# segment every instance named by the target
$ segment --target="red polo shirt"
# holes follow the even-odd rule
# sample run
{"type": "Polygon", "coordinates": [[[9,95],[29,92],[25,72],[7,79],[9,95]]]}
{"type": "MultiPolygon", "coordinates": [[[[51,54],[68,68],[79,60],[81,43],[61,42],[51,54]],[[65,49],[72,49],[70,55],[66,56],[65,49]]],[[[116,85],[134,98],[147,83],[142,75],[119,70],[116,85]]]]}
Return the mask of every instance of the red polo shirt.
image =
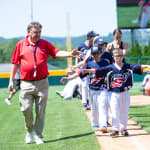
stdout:
{"type": "Polygon", "coordinates": [[[28,40],[28,35],[25,39],[18,42],[15,48],[15,50],[12,57],[11,62],[15,64],[21,64],[21,73],[20,71],[21,76],[21,80],[30,80],[41,79],[46,76],[48,76],[49,72],[48,74],[47,58],[51,55],[54,60],[56,58],[56,54],[59,50],[55,48],[52,44],[45,40],[41,39],[39,40],[39,44],[36,50],[35,56],[36,60],[36,61],[34,61],[34,54],[30,48],[29,45],[33,46],[32,47],[33,50],[35,50],[36,45],[32,45],[30,44],[28,40]],[[37,65],[36,72],[36,77],[33,77],[34,71],[35,71],[34,66],[35,62],[36,62],[36,67],[37,65]]]}

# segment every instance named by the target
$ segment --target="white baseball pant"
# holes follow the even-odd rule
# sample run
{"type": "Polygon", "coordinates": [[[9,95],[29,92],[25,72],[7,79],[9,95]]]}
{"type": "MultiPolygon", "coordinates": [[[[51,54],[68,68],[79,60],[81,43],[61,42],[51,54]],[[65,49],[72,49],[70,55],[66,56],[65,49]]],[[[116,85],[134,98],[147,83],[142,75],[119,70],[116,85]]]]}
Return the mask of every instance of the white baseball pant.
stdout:
{"type": "Polygon", "coordinates": [[[128,117],[128,113],[130,102],[130,96],[128,91],[124,91],[124,92],[117,93],[115,92],[111,92],[110,106],[111,110],[112,118],[112,130],[120,131],[125,130],[127,129],[128,117]]]}
{"type": "Polygon", "coordinates": [[[73,79],[69,81],[68,81],[63,90],[61,93],[65,100],[66,99],[71,99],[76,88],[78,86],[81,92],[81,79],[78,77],[73,79]]]}
{"type": "Polygon", "coordinates": [[[109,100],[108,97],[108,91],[106,89],[102,90],[94,90],[90,89],[89,92],[89,96],[91,107],[91,111],[92,125],[100,125],[102,128],[102,126],[106,126],[107,127],[108,111],[109,100]]]}
{"type": "Polygon", "coordinates": [[[89,98],[91,106],[91,115],[92,125],[98,125],[99,127],[99,114],[98,103],[98,99],[100,96],[100,91],[96,91],[96,90],[89,89],[89,98]]]}
{"type": "Polygon", "coordinates": [[[85,76],[87,77],[82,78],[81,83],[82,81],[82,103],[87,104],[88,94],[88,88],[89,76],[85,76]]]}
{"type": "Polygon", "coordinates": [[[99,111],[99,121],[100,127],[104,126],[107,127],[108,116],[109,102],[109,95],[108,97],[109,93],[106,89],[102,90],[101,89],[100,95],[98,99],[99,111]]]}

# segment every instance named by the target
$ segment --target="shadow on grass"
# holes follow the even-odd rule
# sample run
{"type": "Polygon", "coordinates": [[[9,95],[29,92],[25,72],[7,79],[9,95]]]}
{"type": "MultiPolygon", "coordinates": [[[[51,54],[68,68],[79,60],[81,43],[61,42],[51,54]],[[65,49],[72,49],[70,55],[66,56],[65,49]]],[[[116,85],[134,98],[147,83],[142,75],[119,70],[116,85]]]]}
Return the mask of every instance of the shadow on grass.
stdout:
{"type": "Polygon", "coordinates": [[[53,140],[44,141],[44,143],[55,142],[59,141],[64,140],[75,138],[79,138],[85,136],[91,135],[95,133],[93,132],[88,132],[90,133],[81,134],[72,136],[68,136],[66,137],[60,138],[53,140]]]}

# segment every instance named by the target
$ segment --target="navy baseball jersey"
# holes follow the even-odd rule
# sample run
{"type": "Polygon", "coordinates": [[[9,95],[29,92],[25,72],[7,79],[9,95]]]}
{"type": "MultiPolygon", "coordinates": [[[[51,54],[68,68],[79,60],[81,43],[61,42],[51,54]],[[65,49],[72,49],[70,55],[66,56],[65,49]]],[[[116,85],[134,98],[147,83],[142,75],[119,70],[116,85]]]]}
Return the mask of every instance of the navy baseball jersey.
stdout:
{"type": "Polygon", "coordinates": [[[92,60],[87,60],[85,64],[82,68],[78,73],[80,77],[81,78],[86,77],[84,76],[89,75],[90,80],[89,87],[91,89],[95,90],[99,90],[105,88],[106,88],[106,83],[105,85],[104,80],[106,78],[102,77],[95,77],[95,74],[91,74],[93,73],[83,75],[82,73],[82,69],[87,69],[96,68],[103,67],[109,65],[108,62],[103,59],[102,58],[100,62],[95,62],[92,60]]]}
{"type": "Polygon", "coordinates": [[[79,60],[80,61],[84,60],[85,57],[88,51],[91,47],[88,47],[87,44],[86,46],[84,42],[83,44],[81,44],[78,48],[79,51],[81,51],[81,56],[79,60]]]}
{"type": "Polygon", "coordinates": [[[126,90],[129,90],[133,85],[133,73],[140,74],[142,74],[141,65],[135,65],[124,63],[121,69],[122,70],[118,70],[118,69],[115,65],[115,64],[108,65],[108,66],[96,69],[96,77],[102,77],[107,76],[107,88],[109,91],[118,92],[122,92],[126,90]]]}

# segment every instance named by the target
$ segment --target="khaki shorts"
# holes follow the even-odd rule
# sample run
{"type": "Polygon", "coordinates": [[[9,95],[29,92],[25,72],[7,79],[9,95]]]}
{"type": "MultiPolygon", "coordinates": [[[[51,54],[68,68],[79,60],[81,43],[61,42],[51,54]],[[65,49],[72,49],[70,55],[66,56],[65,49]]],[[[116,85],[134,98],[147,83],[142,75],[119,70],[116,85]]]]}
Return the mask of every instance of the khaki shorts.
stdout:
{"type": "Polygon", "coordinates": [[[20,86],[21,90],[19,99],[20,101],[21,111],[26,111],[27,109],[31,109],[32,111],[33,107],[33,103],[35,102],[36,104],[39,103],[43,105],[46,105],[48,97],[48,89],[49,85],[48,82],[48,78],[44,78],[46,79],[31,81],[27,81],[21,80],[21,82],[20,86]]]}

